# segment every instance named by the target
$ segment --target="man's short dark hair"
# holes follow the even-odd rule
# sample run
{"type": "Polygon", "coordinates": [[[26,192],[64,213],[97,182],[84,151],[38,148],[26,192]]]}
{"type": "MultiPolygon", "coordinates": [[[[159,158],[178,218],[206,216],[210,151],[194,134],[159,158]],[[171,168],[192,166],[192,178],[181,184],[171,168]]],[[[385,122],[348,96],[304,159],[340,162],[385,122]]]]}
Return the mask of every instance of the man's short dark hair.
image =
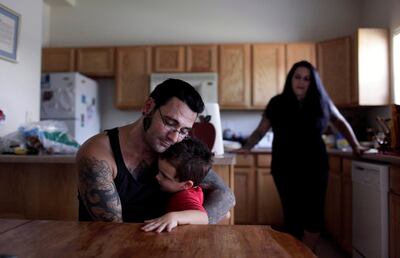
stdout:
{"type": "Polygon", "coordinates": [[[202,113],[204,109],[204,103],[200,95],[193,86],[186,82],[182,80],[176,79],[168,79],[156,86],[156,88],[150,93],[150,97],[154,99],[156,105],[155,106],[156,109],[165,104],[172,98],[175,97],[182,101],[182,102],[186,103],[191,110],[196,113],[202,113]]]}
{"type": "Polygon", "coordinates": [[[213,154],[204,143],[197,139],[188,137],[180,142],[175,144],[170,147],[164,152],[160,154],[159,158],[167,161],[175,167],[176,171],[176,177],[180,182],[189,180],[193,181],[193,185],[196,186],[201,183],[204,178],[212,167],[213,158],[213,154]]]}

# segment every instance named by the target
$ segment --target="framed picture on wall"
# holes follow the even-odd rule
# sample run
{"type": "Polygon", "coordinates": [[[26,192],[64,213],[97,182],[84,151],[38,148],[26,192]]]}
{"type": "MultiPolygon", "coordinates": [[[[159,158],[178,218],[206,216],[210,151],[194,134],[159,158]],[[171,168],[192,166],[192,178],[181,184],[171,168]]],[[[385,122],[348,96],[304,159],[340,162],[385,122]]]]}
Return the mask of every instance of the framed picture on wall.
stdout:
{"type": "Polygon", "coordinates": [[[21,20],[21,16],[17,13],[1,4],[0,5],[0,58],[14,62],[18,61],[17,60],[17,51],[18,45],[19,29],[21,20]]]}

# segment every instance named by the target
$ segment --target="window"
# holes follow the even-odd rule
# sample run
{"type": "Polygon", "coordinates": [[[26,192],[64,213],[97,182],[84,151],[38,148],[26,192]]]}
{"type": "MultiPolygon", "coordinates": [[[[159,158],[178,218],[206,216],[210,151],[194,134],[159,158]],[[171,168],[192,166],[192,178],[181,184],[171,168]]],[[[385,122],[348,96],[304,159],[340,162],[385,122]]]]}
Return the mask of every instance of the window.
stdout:
{"type": "Polygon", "coordinates": [[[398,28],[395,32],[393,38],[393,63],[394,83],[394,101],[396,104],[400,104],[400,28],[398,28]]]}

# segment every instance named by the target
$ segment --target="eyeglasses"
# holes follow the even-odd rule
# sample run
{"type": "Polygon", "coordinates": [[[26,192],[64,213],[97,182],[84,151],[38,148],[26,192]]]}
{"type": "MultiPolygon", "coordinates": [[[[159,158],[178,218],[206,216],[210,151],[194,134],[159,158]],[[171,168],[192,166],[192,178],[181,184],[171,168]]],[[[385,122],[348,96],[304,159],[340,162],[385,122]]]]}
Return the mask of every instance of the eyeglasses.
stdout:
{"type": "Polygon", "coordinates": [[[178,136],[182,138],[186,137],[189,133],[191,129],[192,128],[182,128],[178,130],[176,127],[177,123],[176,121],[167,117],[164,117],[161,112],[160,107],[159,109],[159,113],[164,126],[166,128],[171,132],[178,133],[178,136]]]}

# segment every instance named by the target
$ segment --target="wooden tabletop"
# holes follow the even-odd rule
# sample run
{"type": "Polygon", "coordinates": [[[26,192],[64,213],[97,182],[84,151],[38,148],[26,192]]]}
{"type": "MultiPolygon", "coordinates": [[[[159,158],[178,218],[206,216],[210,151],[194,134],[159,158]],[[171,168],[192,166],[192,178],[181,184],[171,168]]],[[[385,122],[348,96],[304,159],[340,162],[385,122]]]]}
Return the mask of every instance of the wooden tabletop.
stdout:
{"type": "Polygon", "coordinates": [[[35,220],[31,221],[21,221],[0,219],[0,228],[5,230],[0,232],[0,254],[14,255],[19,258],[27,257],[150,257],[253,257],[317,257],[299,241],[289,235],[275,231],[268,226],[254,225],[192,225],[180,226],[169,233],[144,232],[140,230],[141,224],[92,222],[76,222],[35,220]]]}

